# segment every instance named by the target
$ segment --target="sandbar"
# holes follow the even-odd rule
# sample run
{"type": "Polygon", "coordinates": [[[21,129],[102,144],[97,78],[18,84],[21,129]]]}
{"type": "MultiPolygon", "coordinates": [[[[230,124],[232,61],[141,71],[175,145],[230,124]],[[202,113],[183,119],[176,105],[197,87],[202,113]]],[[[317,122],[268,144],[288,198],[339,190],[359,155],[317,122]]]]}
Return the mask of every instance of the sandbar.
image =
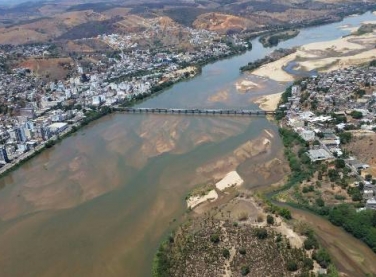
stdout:
{"type": "Polygon", "coordinates": [[[298,68],[308,71],[314,70],[318,70],[322,72],[326,72],[354,65],[360,65],[376,57],[376,50],[374,46],[376,43],[376,32],[371,33],[360,36],[349,36],[330,41],[322,42],[312,43],[299,47],[296,53],[294,53],[274,62],[264,65],[251,73],[256,75],[266,77],[279,82],[289,82],[294,80],[294,76],[284,71],[283,69],[289,62],[296,61],[298,68]]]}
{"type": "Polygon", "coordinates": [[[218,197],[218,196],[217,192],[213,189],[214,190],[210,190],[208,194],[204,195],[196,195],[189,197],[190,198],[186,200],[188,208],[193,208],[204,202],[209,201],[215,201],[218,197]]]}
{"type": "Polygon", "coordinates": [[[282,92],[278,93],[269,95],[263,96],[255,100],[254,103],[259,104],[259,108],[266,111],[273,111],[277,109],[279,103],[281,98],[282,92]]]}
{"type": "Polygon", "coordinates": [[[251,89],[258,88],[260,87],[260,85],[252,81],[248,80],[243,80],[241,81],[236,83],[235,85],[237,90],[243,92],[244,92],[251,89]]]}
{"type": "Polygon", "coordinates": [[[221,191],[231,187],[243,185],[244,181],[236,171],[231,171],[220,181],[215,184],[216,188],[221,191]]]}

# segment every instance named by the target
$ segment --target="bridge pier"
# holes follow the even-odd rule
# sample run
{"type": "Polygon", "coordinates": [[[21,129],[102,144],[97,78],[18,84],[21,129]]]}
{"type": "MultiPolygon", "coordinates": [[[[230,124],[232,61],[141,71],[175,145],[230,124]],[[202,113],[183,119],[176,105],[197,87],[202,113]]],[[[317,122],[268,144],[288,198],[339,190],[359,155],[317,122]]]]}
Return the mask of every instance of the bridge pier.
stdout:
{"type": "Polygon", "coordinates": [[[125,108],[119,107],[115,110],[136,114],[134,113],[158,113],[160,114],[164,112],[166,114],[193,114],[191,115],[197,114],[214,115],[218,114],[219,115],[227,114],[228,115],[246,115],[253,116],[251,115],[260,116],[272,115],[276,114],[276,111],[251,110],[245,110],[241,109],[238,110],[232,109],[177,109],[169,108],[171,109],[153,108],[125,108]]]}

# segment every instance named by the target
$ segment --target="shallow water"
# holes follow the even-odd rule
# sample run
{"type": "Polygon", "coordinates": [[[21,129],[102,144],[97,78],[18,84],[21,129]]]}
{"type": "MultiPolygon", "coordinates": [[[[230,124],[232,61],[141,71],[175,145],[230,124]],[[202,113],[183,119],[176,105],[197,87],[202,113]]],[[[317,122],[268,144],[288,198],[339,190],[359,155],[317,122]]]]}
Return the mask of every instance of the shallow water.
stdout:
{"type": "MultiPolygon", "coordinates": [[[[220,176],[234,169],[238,170],[245,180],[245,185],[251,187],[262,183],[262,178],[248,173],[258,165],[281,154],[281,143],[277,135],[277,127],[264,118],[252,117],[223,117],[115,114],[105,117],[91,124],[25,164],[20,168],[0,180],[0,219],[0,276],[150,276],[152,259],[160,241],[172,227],[171,222],[174,218],[179,218],[186,210],[184,198],[193,186],[213,180],[213,176],[220,176]],[[269,154],[259,159],[243,157],[235,151],[248,142],[265,135],[264,128],[274,133],[274,139],[270,138],[272,147],[269,154]]],[[[239,67],[270,52],[273,48],[264,49],[257,39],[253,41],[253,51],[205,66],[200,76],[179,84],[139,105],[143,107],[207,107],[257,108],[251,101],[256,96],[283,91],[286,85],[245,74],[240,75],[239,67]],[[237,91],[235,85],[241,78],[255,82],[259,85],[245,92],[237,91]]],[[[306,29],[293,39],[281,43],[278,47],[289,47],[337,38],[349,32],[337,28],[344,24],[356,25],[363,21],[375,19],[374,15],[368,13],[362,16],[346,18],[344,22],[306,29]]]]}

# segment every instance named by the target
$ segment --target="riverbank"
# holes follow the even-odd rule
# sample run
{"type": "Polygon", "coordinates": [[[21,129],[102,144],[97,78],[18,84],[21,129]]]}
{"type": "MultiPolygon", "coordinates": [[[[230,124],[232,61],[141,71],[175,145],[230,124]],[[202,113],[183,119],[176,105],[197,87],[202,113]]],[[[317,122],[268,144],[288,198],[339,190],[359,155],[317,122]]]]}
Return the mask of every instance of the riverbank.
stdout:
{"type": "Polygon", "coordinates": [[[294,29],[292,29],[287,31],[275,33],[267,35],[261,36],[259,40],[265,48],[266,47],[270,47],[277,46],[281,41],[285,41],[292,38],[296,37],[299,33],[301,31],[294,29]]]}
{"type": "Polygon", "coordinates": [[[320,72],[327,72],[350,66],[363,64],[368,61],[376,58],[376,50],[374,46],[376,42],[376,33],[374,33],[359,35],[353,35],[330,41],[306,44],[298,48],[296,52],[273,62],[264,65],[252,72],[254,74],[258,76],[267,77],[280,82],[290,82],[295,80],[295,76],[285,71],[285,67],[294,61],[293,71],[300,72],[298,71],[306,72],[316,70],[320,72]]]}
{"type": "MultiPolygon", "coordinates": [[[[286,126],[280,129],[280,134],[285,148],[284,152],[290,166],[291,172],[288,179],[282,187],[263,193],[263,197],[273,210],[276,207],[288,207],[292,212],[293,217],[309,222],[316,222],[312,226],[319,240],[329,251],[339,269],[350,276],[367,276],[367,274],[376,274],[375,262],[376,258],[374,247],[375,243],[372,235],[374,231],[373,225],[368,223],[373,218],[372,211],[355,211],[359,203],[346,196],[359,188],[347,185],[348,177],[345,181],[348,172],[343,167],[339,167],[337,162],[332,159],[326,162],[311,162],[306,153],[310,148],[297,132],[286,126]],[[339,172],[343,177],[335,179],[336,184],[332,176],[333,172],[339,172]],[[328,201],[330,195],[335,202],[328,201]],[[341,259],[337,259],[340,252],[341,259]],[[343,229],[336,227],[340,225],[343,229]],[[330,182],[325,181],[330,178],[330,182]]],[[[287,88],[282,98],[287,100],[291,89],[287,88]]]]}
{"type": "MultiPolygon", "coordinates": [[[[263,187],[278,181],[279,177],[288,175],[276,126],[263,118],[235,117],[213,117],[126,115],[116,114],[102,118],[65,140],[51,151],[47,151],[1,180],[0,207],[0,243],[1,247],[0,264],[2,275],[23,276],[27,272],[34,276],[59,277],[63,274],[74,276],[130,276],[141,277],[150,276],[152,260],[159,244],[187,213],[185,197],[196,185],[220,179],[229,171],[236,170],[245,181],[243,188],[263,187]],[[271,147],[260,152],[263,140],[252,148],[248,142],[253,140],[263,133],[272,141],[271,147]],[[263,129],[268,129],[269,135],[263,129]]],[[[263,89],[246,93],[238,93],[234,85],[239,79],[239,67],[246,61],[263,57],[269,52],[256,42],[255,50],[244,55],[216,63],[203,68],[202,74],[191,80],[179,84],[144,103],[138,107],[211,108],[256,108],[249,100],[262,94],[282,91],[281,86],[272,87],[272,81],[263,89]],[[211,103],[208,99],[220,91],[228,91],[227,103],[211,103]]],[[[303,32],[290,43],[301,44],[307,33],[316,38],[318,33],[330,33],[331,27],[325,26],[303,32]]],[[[233,215],[235,219],[242,210],[239,204],[238,209],[233,215]]],[[[234,195],[226,195],[226,199],[217,201],[225,202],[234,195]]],[[[336,38],[339,33],[331,33],[330,38],[336,38]]],[[[195,209],[203,210],[205,203],[195,209]]],[[[243,204],[247,205],[245,193],[243,204]]],[[[228,215],[227,210],[222,210],[224,214],[228,215]]]]}
{"type": "Polygon", "coordinates": [[[259,104],[259,108],[265,111],[273,111],[277,110],[281,97],[283,93],[284,92],[280,92],[280,93],[273,94],[260,97],[255,100],[254,103],[259,104]]]}

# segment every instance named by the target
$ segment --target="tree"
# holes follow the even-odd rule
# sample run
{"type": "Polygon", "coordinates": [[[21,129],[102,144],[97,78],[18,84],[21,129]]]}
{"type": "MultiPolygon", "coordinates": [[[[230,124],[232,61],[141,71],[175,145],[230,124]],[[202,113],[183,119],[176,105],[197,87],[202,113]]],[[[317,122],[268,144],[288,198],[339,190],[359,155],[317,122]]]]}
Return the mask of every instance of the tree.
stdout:
{"type": "Polygon", "coordinates": [[[244,276],[248,275],[250,272],[249,266],[247,266],[243,265],[241,268],[241,275],[244,276]]]}
{"type": "Polygon", "coordinates": [[[284,217],[284,218],[289,220],[290,219],[292,218],[290,210],[286,208],[280,208],[279,213],[280,216],[284,217]]]}
{"type": "Polygon", "coordinates": [[[219,243],[220,239],[218,234],[212,234],[210,237],[210,241],[214,243],[219,243]]]}
{"type": "Polygon", "coordinates": [[[351,141],[352,137],[352,133],[346,132],[341,133],[339,134],[340,140],[341,143],[344,144],[345,144],[351,141]]]}
{"type": "Polygon", "coordinates": [[[320,197],[321,198],[317,198],[315,201],[317,206],[322,207],[326,206],[325,205],[325,204],[324,200],[320,197]]]}
{"type": "Polygon", "coordinates": [[[263,239],[267,238],[268,234],[267,230],[264,228],[260,228],[256,229],[256,234],[257,238],[262,239],[263,239]]]}
{"type": "Polygon", "coordinates": [[[371,174],[367,174],[366,176],[365,174],[365,180],[369,182],[373,181],[372,180],[372,175],[371,174]]]}
{"type": "Polygon", "coordinates": [[[364,116],[363,115],[361,112],[357,111],[352,111],[350,115],[355,119],[360,119],[364,116]]]}
{"type": "Polygon", "coordinates": [[[344,168],[346,165],[344,160],[342,159],[336,159],[335,162],[335,166],[337,169],[344,168]]]}
{"type": "Polygon", "coordinates": [[[303,262],[304,268],[308,270],[312,270],[314,268],[314,264],[312,259],[308,258],[305,258],[303,262]]]}
{"type": "Polygon", "coordinates": [[[274,217],[271,215],[267,215],[267,224],[272,225],[274,224],[274,217]]]}
{"type": "Polygon", "coordinates": [[[331,182],[334,182],[338,180],[340,176],[339,175],[338,171],[334,169],[330,169],[328,172],[328,176],[329,176],[331,182]]]}
{"type": "Polygon", "coordinates": [[[290,260],[289,262],[288,260],[287,266],[287,270],[292,272],[298,270],[298,266],[296,262],[297,261],[290,260]]]}
{"type": "Polygon", "coordinates": [[[230,257],[230,253],[228,249],[223,249],[222,254],[224,258],[229,259],[230,257]]]}
{"type": "Polygon", "coordinates": [[[325,249],[321,248],[319,250],[314,252],[312,256],[314,260],[315,259],[318,262],[321,267],[326,268],[330,265],[331,259],[329,254],[325,249]]]}
{"type": "Polygon", "coordinates": [[[310,235],[304,242],[304,248],[307,250],[316,249],[320,246],[319,245],[317,241],[313,236],[314,235],[310,235]]]}

